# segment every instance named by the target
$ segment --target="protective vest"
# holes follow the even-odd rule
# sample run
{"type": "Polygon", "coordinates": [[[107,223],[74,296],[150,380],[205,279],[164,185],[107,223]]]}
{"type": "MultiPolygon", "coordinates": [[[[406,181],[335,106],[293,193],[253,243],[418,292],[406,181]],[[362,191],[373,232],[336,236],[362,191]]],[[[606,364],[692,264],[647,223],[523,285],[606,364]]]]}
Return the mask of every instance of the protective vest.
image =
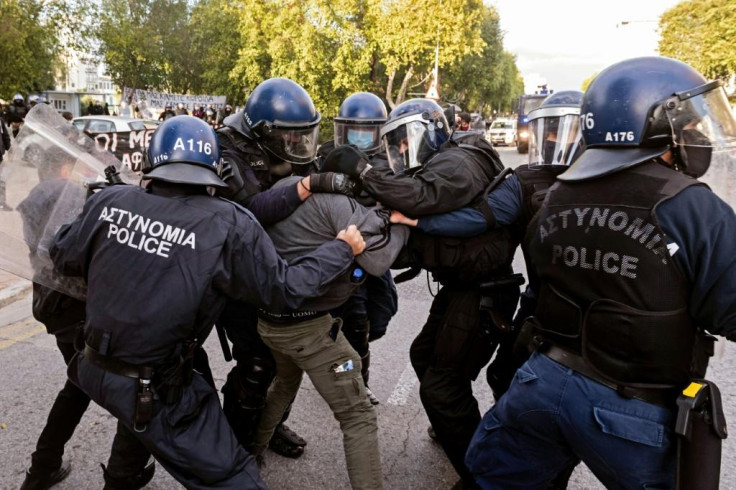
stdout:
{"type": "MultiPolygon", "coordinates": [[[[493,229],[493,223],[489,223],[489,231],[475,237],[463,238],[428,235],[418,230],[412,230],[408,246],[414,260],[423,268],[433,273],[436,280],[446,285],[473,285],[496,276],[512,273],[511,264],[516,246],[519,242],[514,242],[510,231],[506,229],[493,229]]],[[[480,158],[474,159],[487,179],[489,186],[496,176],[502,172],[504,168],[495,149],[483,139],[472,133],[459,139],[451,140],[455,145],[446,145],[441,151],[458,147],[464,151],[474,152],[480,158]]],[[[487,220],[492,219],[492,213],[486,199],[488,190],[475,200],[472,205],[483,212],[487,220]]]]}
{"type": "Polygon", "coordinates": [[[651,161],[606,177],[578,182],[557,182],[549,191],[547,201],[532,224],[530,254],[542,281],[536,315],[543,338],[551,343],[580,354],[594,371],[617,384],[645,388],[661,388],[687,382],[695,369],[696,351],[702,347],[699,336],[688,312],[688,282],[673,260],[663,230],[659,227],[654,210],[658,204],[671,198],[691,185],[703,185],[693,179],[651,161]]]}

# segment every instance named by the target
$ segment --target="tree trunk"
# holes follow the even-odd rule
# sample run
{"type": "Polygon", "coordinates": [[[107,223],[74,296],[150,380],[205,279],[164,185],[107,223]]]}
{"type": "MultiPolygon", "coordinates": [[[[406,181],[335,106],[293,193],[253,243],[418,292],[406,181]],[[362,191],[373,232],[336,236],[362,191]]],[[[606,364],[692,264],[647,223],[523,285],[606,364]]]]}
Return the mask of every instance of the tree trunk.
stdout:
{"type": "Polygon", "coordinates": [[[386,99],[388,104],[391,109],[395,108],[396,104],[394,103],[392,94],[393,86],[393,82],[396,74],[396,70],[393,70],[389,75],[387,83],[386,92],[386,99]]]}
{"type": "Polygon", "coordinates": [[[409,81],[413,75],[413,65],[410,65],[405,75],[398,93],[397,95],[396,102],[397,105],[404,101],[408,84],[409,81]]]}

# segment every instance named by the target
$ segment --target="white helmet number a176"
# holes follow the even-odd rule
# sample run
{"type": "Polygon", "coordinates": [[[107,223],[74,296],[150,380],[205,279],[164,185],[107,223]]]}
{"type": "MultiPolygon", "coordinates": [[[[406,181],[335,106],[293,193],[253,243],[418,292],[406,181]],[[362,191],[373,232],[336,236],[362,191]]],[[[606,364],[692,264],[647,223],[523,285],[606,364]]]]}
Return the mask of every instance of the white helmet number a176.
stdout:
{"type": "Polygon", "coordinates": [[[200,140],[177,138],[174,146],[174,150],[181,150],[196,151],[208,155],[212,154],[212,146],[210,142],[204,142],[200,140]]]}

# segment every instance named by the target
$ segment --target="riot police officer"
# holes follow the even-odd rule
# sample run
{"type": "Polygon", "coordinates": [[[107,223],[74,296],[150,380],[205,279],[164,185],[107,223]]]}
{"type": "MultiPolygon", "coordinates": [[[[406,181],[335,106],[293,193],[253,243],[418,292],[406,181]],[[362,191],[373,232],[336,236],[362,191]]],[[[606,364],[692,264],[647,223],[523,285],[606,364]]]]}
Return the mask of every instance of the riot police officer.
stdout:
{"type": "MultiPolygon", "coordinates": [[[[333,310],[330,314],[343,320],[342,330],[349,343],[357,352],[361,359],[361,372],[368,396],[372,404],[378,404],[379,400],[368,387],[370,360],[369,342],[377,339],[385,334],[388,324],[397,311],[398,299],[395,285],[389,271],[378,277],[369,274],[365,281],[348,300],[345,304],[333,310]]],[[[347,97],[340,106],[337,116],[334,120],[334,140],[325,143],[320,146],[318,153],[324,164],[324,159],[336,146],[353,145],[369,156],[373,165],[385,164],[385,156],[381,155],[380,129],[387,119],[386,107],[382,100],[372,93],[358,92],[347,97]]],[[[366,192],[358,196],[359,202],[366,204],[376,203],[366,192]]]]}
{"type": "Polygon", "coordinates": [[[69,378],[95,401],[116,416],[131,437],[143,443],[178,481],[188,488],[264,488],[255,461],[238,442],[223,415],[214,387],[200,374],[207,361],[200,359],[201,367],[193,370],[194,357],[229,297],[276,310],[299,308],[304,299],[321,295],[330,281],[346,272],[365,244],[355,228],[340,232],[337,239],[323,245],[313,253],[287,264],[275,251],[272,243],[254,217],[236,204],[209,196],[207,186],[227,187],[218,176],[219,150],[215,133],[205,122],[190,116],[179,116],[163,123],[154,134],[146,154],[151,168],[143,177],[152,181],[147,189],[131,186],[112,186],[89,198],[79,219],[59,230],[50,253],[56,267],[62,274],[85,277],[88,285],[84,350],[69,364],[69,378]]]}
{"type": "MultiPolygon", "coordinates": [[[[732,151],[736,127],[720,82],[708,82],[690,66],[668,58],[652,57],[622,61],[599,73],[586,92],[581,107],[581,127],[585,150],[550,189],[545,203],[529,228],[529,252],[541,283],[533,327],[536,351],[518,371],[508,391],[482,419],[465,460],[482,488],[543,487],[570,461],[579,456],[607,488],[675,487],[675,399],[692,378],[703,378],[713,341],[703,330],[736,340],[736,264],[729,241],[736,231],[736,217],[732,209],[696,179],[706,172],[713,153],[724,149],[732,151]]],[[[717,407],[708,419],[714,436],[722,426],[717,407]]],[[[701,459],[699,477],[709,476],[701,459]]]]}
{"type": "MultiPolygon", "coordinates": [[[[243,110],[225,119],[225,126],[217,132],[224,163],[235,176],[228,182],[230,187],[225,196],[247,207],[264,227],[287,217],[313,192],[349,191],[349,181],[343,176],[332,173],[317,174],[315,164],[319,127],[321,117],[307,92],[299,84],[284,78],[273,78],[260,83],[250,95],[243,110]],[[275,182],[291,174],[302,176],[297,183],[275,189],[271,188],[275,182]]],[[[251,305],[230,301],[217,322],[219,327],[224,327],[233,345],[232,355],[237,364],[230,372],[223,388],[225,413],[239,441],[246,447],[250,446],[265,400],[267,390],[275,374],[274,362],[269,350],[257,334],[257,318],[255,308],[251,305]]],[[[270,447],[280,454],[290,457],[300,457],[307,442],[281,423],[275,431],[270,447]]]]}
{"type": "MultiPolygon", "coordinates": [[[[471,382],[490,359],[492,343],[487,325],[481,317],[479,284],[496,272],[509,272],[513,248],[505,243],[495,257],[484,254],[486,263],[466,259],[462,267],[447,267],[442,271],[434,270],[431,260],[438,255],[468,256],[453,243],[450,250],[436,241],[418,250],[420,265],[432,271],[443,287],[433,301],[427,321],[411,347],[411,361],[420,381],[420,396],[430,421],[445,452],[466,486],[472,486],[472,479],[463,461],[467,446],[480,419],[477,402],[473,396],[471,382]]],[[[390,168],[374,167],[357,148],[350,146],[337,147],[327,158],[326,163],[334,162],[335,167],[361,182],[362,187],[384,205],[413,217],[424,216],[458,209],[480,201],[485,189],[504,168],[490,144],[485,148],[452,140],[444,112],[435,102],[425,99],[412,99],[401,104],[391,111],[381,133],[390,168]]],[[[416,247],[422,237],[412,235],[409,246],[416,247]]],[[[515,310],[518,288],[510,313],[515,310]]]]}
{"type": "Polygon", "coordinates": [[[164,109],[160,115],[159,116],[158,120],[161,121],[165,121],[177,115],[172,109],[172,105],[166,105],[164,109]]]}
{"type": "Polygon", "coordinates": [[[24,98],[20,93],[16,93],[7,109],[7,121],[10,123],[13,136],[13,138],[17,137],[19,131],[30,108],[24,103],[24,98]]]}
{"type": "MultiPolygon", "coordinates": [[[[526,261],[529,285],[521,295],[519,308],[514,319],[514,329],[502,335],[497,354],[487,370],[487,379],[496,400],[506,391],[515,372],[528,357],[524,354],[514,353],[514,344],[524,320],[535,312],[538,283],[523,239],[530,221],[540,207],[550,186],[555,182],[557,175],[565,171],[581,151],[581,134],[579,128],[580,104],[582,100],[582,91],[561,91],[547,97],[539,108],[529,113],[530,145],[528,163],[520,166],[502,176],[503,180],[497,180],[489,191],[486,199],[493,216],[493,227],[507,226],[511,230],[514,243],[521,244],[526,261]]],[[[397,211],[392,212],[392,221],[417,227],[427,233],[438,235],[462,237],[479,235],[487,230],[490,221],[478,208],[468,207],[453,212],[425,217],[415,220],[407,219],[397,211]]]]}
{"type": "MultiPolygon", "coordinates": [[[[39,490],[49,488],[67,477],[71,470],[71,463],[63,457],[65,444],[70,440],[90,402],[90,397],[67,379],[50,409],[47,422],[40,435],[20,490],[39,490]]],[[[68,186],[68,179],[72,173],[75,161],[69,154],[53,147],[44,153],[44,157],[38,164],[39,183],[19,205],[18,210],[23,220],[25,242],[29,247],[31,263],[36,274],[42,276],[46,273],[43,263],[38,263],[37,254],[43,232],[48,223],[48,213],[63,192],[79,191],[80,199],[84,189],[68,186]]],[[[56,344],[67,366],[75,354],[74,340],[77,328],[85,320],[85,302],[34,281],[32,297],[32,313],[34,318],[43,324],[48,333],[55,336],[56,344]]],[[[153,461],[148,462],[150,454],[144,446],[127,444],[124,435],[115,437],[108,465],[104,467],[105,490],[134,490],[144,487],[153,477],[155,470],[153,461]]]]}

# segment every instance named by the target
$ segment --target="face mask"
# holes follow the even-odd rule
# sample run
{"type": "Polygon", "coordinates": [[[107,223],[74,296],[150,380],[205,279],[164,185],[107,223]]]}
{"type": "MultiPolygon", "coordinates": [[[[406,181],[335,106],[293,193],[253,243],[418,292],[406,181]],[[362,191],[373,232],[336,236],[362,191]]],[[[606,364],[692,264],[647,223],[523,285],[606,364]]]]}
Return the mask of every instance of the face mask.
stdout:
{"type": "Polygon", "coordinates": [[[686,129],[681,132],[681,144],[679,148],[680,157],[684,165],[684,173],[693,177],[698,178],[704,175],[709,168],[712,154],[712,148],[710,140],[702,133],[695,129],[686,129]]]}
{"type": "Polygon", "coordinates": [[[349,130],[347,136],[347,143],[353,145],[360,149],[371,149],[374,145],[374,137],[373,132],[360,131],[354,130],[349,130]]]}
{"type": "Polygon", "coordinates": [[[550,165],[554,163],[555,152],[557,145],[556,141],[545,141],[543,145],[543,164],[550,165]]]}

